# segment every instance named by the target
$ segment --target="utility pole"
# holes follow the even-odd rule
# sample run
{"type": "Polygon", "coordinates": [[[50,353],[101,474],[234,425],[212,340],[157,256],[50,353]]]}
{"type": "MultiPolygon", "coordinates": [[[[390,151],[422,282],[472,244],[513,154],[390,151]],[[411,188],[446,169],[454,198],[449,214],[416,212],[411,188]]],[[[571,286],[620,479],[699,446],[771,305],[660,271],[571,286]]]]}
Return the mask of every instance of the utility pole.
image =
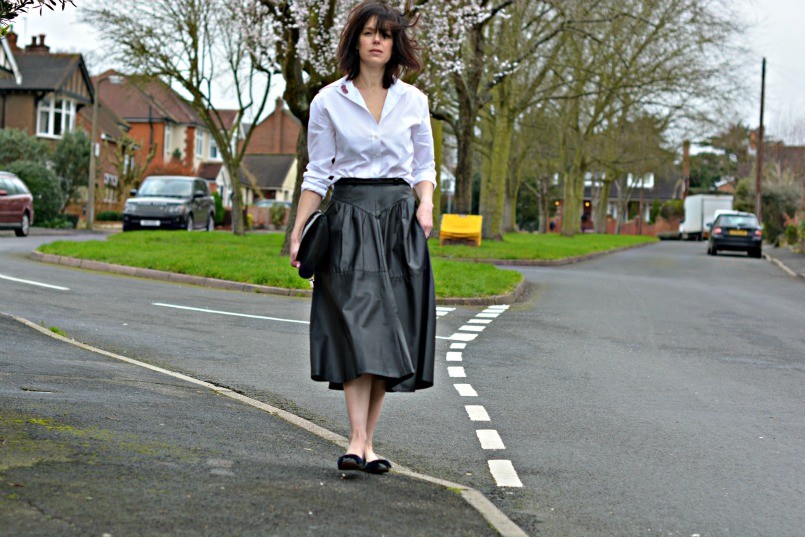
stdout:
{"type": "Polygon", "coordinates": [[[764,56],[762,63],[761,97],[760,108],[760,122],[758,130],[757,143],[757,165],[756,188],[756,194],[755,211],[758,221],[762,223],[762,182],[763,160],[763,146],[764,124],[765,85],[766,71],[766,60],[764,56]]]}
{"type": "Polygon", "coordinates": [[[682,171],[684,183],[683,198],[684,199],[689,195],[690,187],[690,140],[683,140],[683,150],[682,171]]]}

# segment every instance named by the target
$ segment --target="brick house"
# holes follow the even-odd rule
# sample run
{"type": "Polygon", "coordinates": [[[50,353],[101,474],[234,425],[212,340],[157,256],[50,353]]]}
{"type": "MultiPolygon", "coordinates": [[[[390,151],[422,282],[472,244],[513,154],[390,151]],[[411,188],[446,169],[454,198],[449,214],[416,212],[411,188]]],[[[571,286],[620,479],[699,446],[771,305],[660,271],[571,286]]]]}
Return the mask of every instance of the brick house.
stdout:
{"type": "MultiPolygon", "coordinates": [[[[17,45],[18,36],[11,31],[0,43],[0,128],[17,129],[43,140],[54,147],[65,133],[80,128],[90,134],[92,130],[92,107],[97,94],[81,54],[51,52],[44,35],[33,36],[30,44],[22,48],[17,45]]],[[[100,190],[95,202],[95,212],[117,208],[117,176],[119,167],[116,161],[117,142],[128,130],[128,124],[106,107],[99,104],[97,120],[98,128],[96,142],[100,144],[96,183],[100,190]]],[[[67,213],[82,214],[86,201],[86,186],[68,208],[67,213]]]]}

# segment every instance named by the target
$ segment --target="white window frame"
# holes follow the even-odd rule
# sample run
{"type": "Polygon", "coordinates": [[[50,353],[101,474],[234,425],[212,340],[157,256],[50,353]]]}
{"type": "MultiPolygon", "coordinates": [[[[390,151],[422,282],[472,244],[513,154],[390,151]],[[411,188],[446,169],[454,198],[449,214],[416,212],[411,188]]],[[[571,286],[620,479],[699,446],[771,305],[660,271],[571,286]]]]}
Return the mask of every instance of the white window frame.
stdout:
{"type": "Polygon", "coordinates": [[[58,97],[54,94],[49,94],[48,96],[40,100],[37,105],[36,122],[36,132],[38,137],[57,139],[61,139],[65,133],[73,131],[75,127],[76,107],[76,102],[72,99],[61,96],[58,97]],[[60,114],[60,131],[57,135],[55,132],[56,114],[60,114]],[[42,119],[43,111],[47,116],[47,125],[42,125],[42,119]],[[61,101],[61,107],[57,108],[56,103],[61,101]]]}
{"type": "Polygon", "coordinates": [[[170,124],[166,121],[164,129],[164,155],[169,156],[172,152],[172,129],[170,124]]]}
{"type": "Polygon", "coordinates": [[[195,141],[196,149],[195,153],[198,158],[202,158],[204,153],[203,151],[204,147],[204,133],[201,129],[197,128],[196,131],[196,139],[195,141]]]}

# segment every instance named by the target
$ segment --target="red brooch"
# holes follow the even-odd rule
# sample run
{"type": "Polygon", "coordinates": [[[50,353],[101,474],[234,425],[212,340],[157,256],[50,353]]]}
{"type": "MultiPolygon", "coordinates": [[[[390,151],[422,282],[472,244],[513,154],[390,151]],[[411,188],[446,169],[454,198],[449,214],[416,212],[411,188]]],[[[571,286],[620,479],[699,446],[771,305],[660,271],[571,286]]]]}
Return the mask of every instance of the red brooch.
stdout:
{"type": "Polygon", "coordinates": [[[348,94],[348,90],[345,84],[342,84],[341,86],[341,90],[344,94],[348,94]]]}

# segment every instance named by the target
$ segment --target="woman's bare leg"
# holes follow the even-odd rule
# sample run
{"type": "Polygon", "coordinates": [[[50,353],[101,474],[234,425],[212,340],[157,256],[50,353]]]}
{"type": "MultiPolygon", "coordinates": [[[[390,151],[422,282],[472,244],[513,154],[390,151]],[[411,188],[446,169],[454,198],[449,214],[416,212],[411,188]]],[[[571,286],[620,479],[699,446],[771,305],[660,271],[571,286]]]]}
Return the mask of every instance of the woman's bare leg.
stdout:
{"type": "Polygon", "coordinates": [[[366,431],[365,458],[368,463],[379,458],[373,451],[373,436],[376,425],[377,425],[382,408],[386,392],[386,383],[384,379],[373,377],[371,388],[366,431]]]}
{"type": "Polygon", "coordinates": [[[346,453],[357,455],[365,459],[366,453],[368,423],[370,415],[370,404],[374,376],[365,374],[357,378],[344,383],[344,388],[347,410],[350,423],[350,438],[346,453]]]}

